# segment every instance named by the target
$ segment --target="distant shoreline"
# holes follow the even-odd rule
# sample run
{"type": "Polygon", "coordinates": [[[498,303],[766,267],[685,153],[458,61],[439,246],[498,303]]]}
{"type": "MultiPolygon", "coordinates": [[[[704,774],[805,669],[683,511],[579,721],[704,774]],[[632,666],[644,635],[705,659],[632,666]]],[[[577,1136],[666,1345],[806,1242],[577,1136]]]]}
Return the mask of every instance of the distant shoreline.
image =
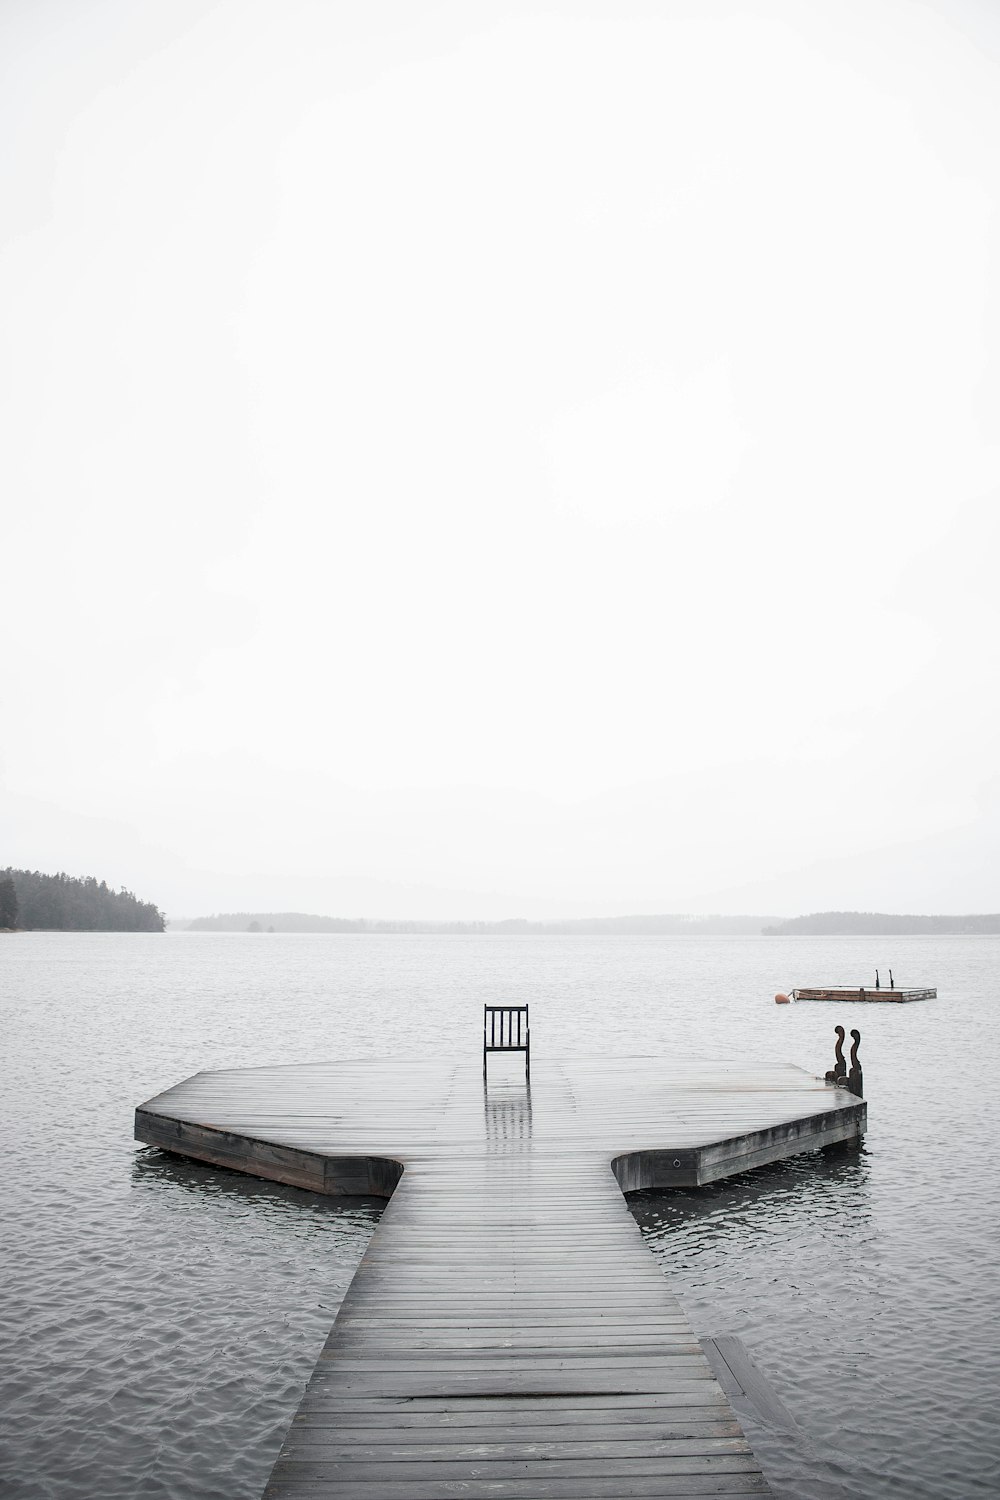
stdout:
{"type": "Polygon", "coordinates": [[[339,933],[348,934],[497,936],[654,935],[759,935],[762,924],[776,919],[754,915],[722,916],[651,915],[535,921],[519,918],[492,921],[344,918],[294,912],[274,913],[242,913],[216,914],[168,926],[189,931],[275,933],[339,933]]]}
{"type": "Polygon", "coordinates": [[[201,932],[337,934],[471,936],[811,936],[1000,935],[1000,914],[934,915],[851,912],[826,912],[786,919],[760,915],[711,915],[647,914],[617,917],[533,921],[517,918],[495,921],[436,921],[331,917],[297,912],[271,913],[224,913],[168,924],[173,930],[201,932]]]}
{"type": "Polygon", "coordinates": [[[920,935],[1000,935],[1000,914],[931,915],[860,912],[823,912],[788,919],[764,926],[764,936],[897,936],[920,935]]]}

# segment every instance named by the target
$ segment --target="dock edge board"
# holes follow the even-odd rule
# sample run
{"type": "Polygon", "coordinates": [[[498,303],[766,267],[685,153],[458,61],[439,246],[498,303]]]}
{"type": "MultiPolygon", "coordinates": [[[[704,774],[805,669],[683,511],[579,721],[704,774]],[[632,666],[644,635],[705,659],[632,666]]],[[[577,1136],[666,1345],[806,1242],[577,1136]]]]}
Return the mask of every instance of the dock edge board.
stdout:
{"type": "Polygon", "coordinates": [[[403,1164],[393,1158],[370,1155],[328,1155],[260,1140],[235,1132],[171,1118],[139,1108],[135,1109],[135,1139],[167,1151],[254,1176],[330,1196],[390,1197],[403,1174],[403,1164]]]}
{"type": "Polygon", "coordinates": [[[827,1111],[703,1146],[675,1151],[654,1149],[623,1153],[612,1160],[612,1167],[623,1193],[659,1188],[684,1188],[701,1186],[797,1155],[844,1143],[860,1143],[867,1127],[867,1105],[863,1099],[834,1112],[827,1111]]]}

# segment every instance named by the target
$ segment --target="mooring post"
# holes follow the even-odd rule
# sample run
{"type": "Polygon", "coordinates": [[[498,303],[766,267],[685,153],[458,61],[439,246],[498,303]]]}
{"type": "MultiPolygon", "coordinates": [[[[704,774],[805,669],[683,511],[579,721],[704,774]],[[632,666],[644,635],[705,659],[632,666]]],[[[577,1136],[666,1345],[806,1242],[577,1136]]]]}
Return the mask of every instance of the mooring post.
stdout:
{"type": "Polygon", "coordinates": [[[825,1081],[835,1085],[844,1083],[847,1073],[847,1067],[843,1052],[843,1045],[845,1038],[845,1028],[839,1025],[834,1028],[836,1037],[834,1067],[825,1074],[825,1081]]]}
{"type": "Polygon", "coordinates": [[[858,1052],[861,1040],[860,1030],[852,1029],[851,1034],[853,1040],[850,1055],[851,1066],[847,1082],[848,1089],[857,1097],[863,1097],[863,1075],[861,1066],[858,1060],[858,1052]]]}

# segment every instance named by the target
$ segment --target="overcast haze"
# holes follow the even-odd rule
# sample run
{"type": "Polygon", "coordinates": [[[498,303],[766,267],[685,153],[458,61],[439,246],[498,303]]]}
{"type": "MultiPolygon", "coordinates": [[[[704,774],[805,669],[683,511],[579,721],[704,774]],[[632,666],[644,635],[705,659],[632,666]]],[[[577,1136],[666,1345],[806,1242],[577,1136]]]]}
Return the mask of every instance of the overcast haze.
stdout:
{"type": "Polygon", "coordinates": [[[1,863],[98,874],[180,915],[246,908],[421,917],[583,914],[640,911],[997,910],[1000,401],[1000,7],[952,0],[936,3],[372,4],[4,0],[0,13],[3,706],[1,863]]]}

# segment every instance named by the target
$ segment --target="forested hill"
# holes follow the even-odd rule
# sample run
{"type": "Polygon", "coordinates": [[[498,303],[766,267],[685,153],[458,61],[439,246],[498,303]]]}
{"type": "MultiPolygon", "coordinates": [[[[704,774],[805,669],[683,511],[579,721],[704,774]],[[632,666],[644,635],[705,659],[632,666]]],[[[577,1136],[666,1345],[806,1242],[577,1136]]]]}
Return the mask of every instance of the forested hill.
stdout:
{"type": "Polygon", "coordinates": [[[51,875],[8,867],[0,872],[0,928],[18,928],[28,930],[115,931],[162,932],[165,926],[164,917],[154,904],[141,901],[125,888],[117,891],[93,877],[73,877],[62,873],[51,875]]]}
{"type": "Polygon", "coordinates": [[[769,936],[882,935],[957,935],[1000,934],[1000,914],[941,915],[895,914],[854,912],[821,912],[789,919],[764,928],[764,933],[769,936]]]}

